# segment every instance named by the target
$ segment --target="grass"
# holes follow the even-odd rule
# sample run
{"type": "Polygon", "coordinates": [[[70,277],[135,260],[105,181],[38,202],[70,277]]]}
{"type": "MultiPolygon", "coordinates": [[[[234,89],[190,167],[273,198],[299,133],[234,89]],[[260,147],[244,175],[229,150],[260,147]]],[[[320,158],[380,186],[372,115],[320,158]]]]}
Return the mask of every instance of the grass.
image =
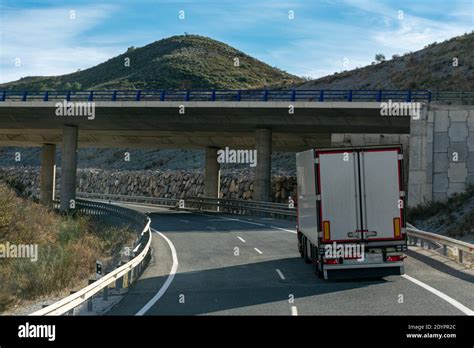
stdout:
{"type": "Polygon", "coordinates": [[[435,215],[441,211],[451,213],[457,210],[468,200],[474,196],[474,186],[470,184],[464,193],[454,194],[444,201],[430,202],[426,204],[421,204],[413,208],[408,209],[407,217],[409,221],[412,220],[426,219],[435,215]]]}
{"type": "Polygon", "coordinates": [[[111,261],[114,255],[125,245],[129,245],[135,234],[125,229],[114,229],[96,230],[87,217],[81,216],[74,218],[59,215],[43,206],[16,196],[16,192],[5,185],[0,183],[0,244],[38,244],[38,260],[33,263],[30,259],[0,258],[0,313],[26,300],[31,300],[43,296],[56,294],[85,282],[94,272],[95,260],[99,259],[107,263],[111,261]]]}
{"type": "Polygon", "coordinates": [[[423,221],[437,216],[440,218],[439,222],[446,226],[446,232],[448,236],[456,237],[474,233],[474,211],[468,212],[456,219],[456,216],[463,212],[463,207],[468,201],[474,197],[474,185],[469,185],[465,192],[453,195],[444,201],[431,202],[419,205],[413,208],[409,208],[407,212],[407,217],[408,221],[423,221]]]}

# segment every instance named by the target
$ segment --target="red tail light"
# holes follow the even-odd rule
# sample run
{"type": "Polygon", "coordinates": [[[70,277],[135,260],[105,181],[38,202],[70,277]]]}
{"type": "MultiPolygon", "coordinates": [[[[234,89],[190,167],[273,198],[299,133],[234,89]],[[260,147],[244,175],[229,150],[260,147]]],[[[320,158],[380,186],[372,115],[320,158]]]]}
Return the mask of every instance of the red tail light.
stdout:
{"type": "Polygon", "coordinates": [[[325,259],[324,262],[324,264],[337,264],[339,263],[338,260],[339,259],[325,259]]]}
{"type": "Polygon", "coordinates": [[[401,261],[406,257],[399,255],[395,256],[388,256],[387,258],[387,262],[399,262],[401,261]]]}

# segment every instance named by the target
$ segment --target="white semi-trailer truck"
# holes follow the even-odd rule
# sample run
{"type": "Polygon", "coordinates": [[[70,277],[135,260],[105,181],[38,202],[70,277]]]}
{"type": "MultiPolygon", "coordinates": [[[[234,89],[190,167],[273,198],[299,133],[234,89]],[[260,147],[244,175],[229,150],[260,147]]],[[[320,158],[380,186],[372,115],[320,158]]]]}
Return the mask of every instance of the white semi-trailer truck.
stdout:
{"type": "Polygon", "coordinates": [[[401,145],[385,146],[313,149],[296,154],[298,199],[297,204],[297,235],[299,252],[306,263],[313,263],[315,271],[320,278],[333,279],[395,275],[404,274],[404,252],[407,248],[405,210],[405,195],[403,173],[403,154],[401,145]]]}

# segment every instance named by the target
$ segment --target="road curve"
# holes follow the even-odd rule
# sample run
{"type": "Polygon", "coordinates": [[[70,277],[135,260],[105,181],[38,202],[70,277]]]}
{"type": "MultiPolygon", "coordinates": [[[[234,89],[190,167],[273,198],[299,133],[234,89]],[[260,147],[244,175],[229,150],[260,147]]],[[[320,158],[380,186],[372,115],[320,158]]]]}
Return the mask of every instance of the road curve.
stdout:
{"type": "Polygon", "coordinates": [[[151,212],[152,228],[161,233],[154,232],[152,245],[153,255],[150,265],[124,298],[109,314],[114,315],[203,315],[207,314],[222,315],[460,315],[471,314],[474,307],[474,277],[450,269],[414,252],[409,252],[405,268],[408,277],[392,276],[376,280],[328,281],[317,279],[310,265],[305,264],[298,255],[294,223],[289,221],[208,213],[197,213],[128,205],[133,208],[151,212]],[[435,292],[429,291],[430,286],[435,292]]]}

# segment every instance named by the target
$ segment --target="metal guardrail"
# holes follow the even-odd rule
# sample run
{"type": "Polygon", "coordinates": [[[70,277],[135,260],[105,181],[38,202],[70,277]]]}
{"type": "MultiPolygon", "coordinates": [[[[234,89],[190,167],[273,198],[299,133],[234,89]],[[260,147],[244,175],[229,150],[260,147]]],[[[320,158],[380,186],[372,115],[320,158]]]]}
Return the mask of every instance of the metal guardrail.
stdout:
{"type": "Polygon", "coordinates": [[[164,101],[208,101],[212,102],[221,101],[239,102],[244,101],[293,101],[326,102],[330,101],[363,102],[373,101],[378,102],[391,100],[409,102],[439,102],[449,104],[474,104],[474,91],[402,90],[302,90],[298,89],[280,90],[261,89],[257,90],[162,90],[100,90],[78,91],[71,90],[55,91],[24,91],[8,90],[0,91],[0,102],[5,101],[23,102],[30,101],[80,101],[84,102],[101,101],[164,101]]]}
{"type": "Polygon", "coordinates": [[[34,316],[51,315],[61,315],[72,312],[78,306],[91,299],[102,290],[108,292],[109,286],[113,283],[117,284],[120,280],[120,287],[125,281],[125,286],[129,285],[140,275],[144,268],[147,256],[150,249],[152,235],[151,234],[150,226],[151,220],[145,214],[126,208],[99,202],[86,201],[78,199],[76,201],[76,211],[89,215],[100,220],[104,223],[122,223],[127,224],[141,232],[137,241],[137,246],[134,250],[135,256],[128,262],[120,266],[93,283],[53,304],[30,314],[34,316]]]}
{"type": "Polygon", "coordinates": [[[407,229],[408,235],[408,240],[409,244],[417,246],[420,245],[422,248],[427,247],[434,250],[447,257],[454,259],[460,263],[470,266],[474,263],[474,244],[472,244],[437,234],[420,230],[409,224],[408,225],[407,229]]]}
{"type": "Polygon", "coordinates": [[[309,101],[321,102],[330,101],[361,102],[373,101],[378,102],[390,100],[410,102],[419,101],[431,102],[432,95],[430,90],[302,90],[298,89],[280,90],[264,89],[252,90],[160,90],[103,90],[75,91],[71,90],[57,91],[20,91],[10,90],[0,91],[0,101],[16,101],[20,102],[31,101],[81,101],[85,102],[100,101],[186,101],[230,101],[234,102],[247,101],[309,101]]]}
{"type": "Polygon", "coordinates": [[[136,196],[113,194],[102,194],[83,192],[76,193],[76,197],[90,199],[97,199],[107,201],[118,201],[127,202],[146,203],[155,205],[172,206],[177,206],[179,202],[179,199],[175,198],[145,197],[147,196],[136,196]]]}
{"type": "Polygon", "coordinates": [[[209,208],[216,207],[221,212],[227,212],[237,214],[247,214],[250,212],[260,212],[285,216],[296,216],[296,208],[290,208],[288,204],[255,201],[205,197],[189,197],[184,199],[170,198],[147,197],[141,196],[133,196],[110,194],[101,194],[81,192],[76,196],[91,199],[127,202],[144,203],[154,205],[171,206],[183,209],[214,210],[209,208]]]}
{"type": "Polygon", "coordinates": [[[214,207],[219,208],[219,211],[237,214],[248,214],[249,212],[266,213],[285,216],[296,217],[296,208],[290,208],[288,204],[280,203],[265,202],[245,200],[241,200],[203,197],[191,197],[183,200],[186,208],[196,208],[200,210],[209,210],[210,207],[214,207]]]}
{"type": "Polygon", "coordinates": [[[441,102],[439,103],[452,104],[469,104],[474,105],[474,91],[432,91],[432,97],[431,101],[436,103],[441,102]]]}

